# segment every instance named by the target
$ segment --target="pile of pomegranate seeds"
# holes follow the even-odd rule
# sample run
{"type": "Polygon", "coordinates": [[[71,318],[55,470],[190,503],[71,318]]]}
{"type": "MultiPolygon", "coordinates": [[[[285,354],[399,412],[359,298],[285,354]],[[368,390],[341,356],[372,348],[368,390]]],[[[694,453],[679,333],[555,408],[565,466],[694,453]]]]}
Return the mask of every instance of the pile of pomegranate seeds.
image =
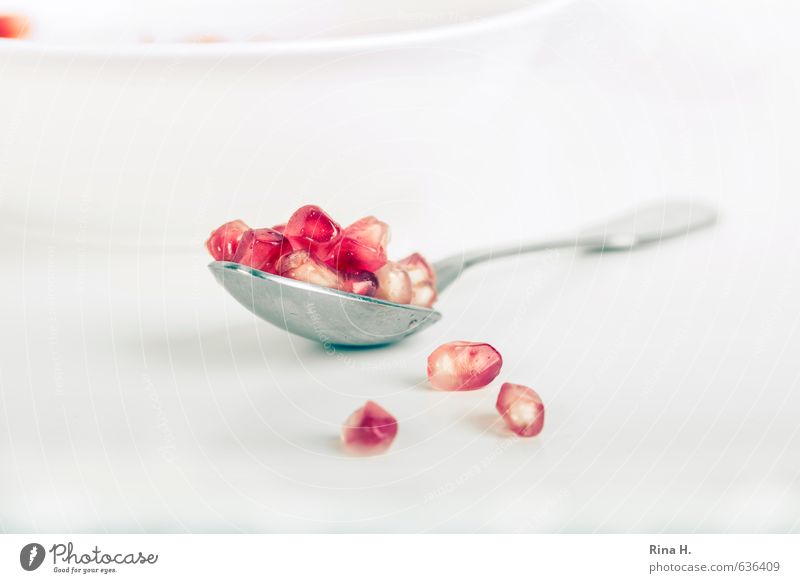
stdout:
{"type": "Polygon", "coordinates": [[[496,408],[511,431],[523,437],[532,437],[538,435],[542,430],[544,422],[544,406],[540,397],[533,389],[522,385],[510,383],[504,383],[499,392],[496,404],[496,408]]]}
{"type": "Polygon", "coordinates": [[[493,381],[499,373],[503,362],[500,353],[489,344],[476,342],[456,341],[439,346],[429,357],[427,369],[429,381],[433,387],[440,390],[455,391],[472,390],[484,387],[493,381]]]}
{"type": "Polygon", "coordinates": [[[28,19],[20,15],[6,14],[0,14],[0,38],[17,39],[25,38],[27,36],[29,29],[29,24],[28,19]]]}
{"type": "Polygon", "coordinates": [[[437,298],[435,273],[429,263],[417,252],[397,262],[388,260],[387,249],[390,238],[390,226],[372,216],[367,216],[343,228],[317,205],[306,205],[297,210],[286,223],[269,228],[252,229],[241,220],[230,221],[213,231],[206,243],[207,249],[215,260],[236,262],[265,272],[347,292],[402,304],[432,307],[437,298]]]}
{"type": "Polygon", "coordinates": [[[372,401],[367,401],[365,405],[353,412],[343,425],[341,433],[341,439],[347,451],[351,453],[371,455],[381,453],[387,450],[393,442],[398,430],[397,420],[380,406],[372,401]]]}

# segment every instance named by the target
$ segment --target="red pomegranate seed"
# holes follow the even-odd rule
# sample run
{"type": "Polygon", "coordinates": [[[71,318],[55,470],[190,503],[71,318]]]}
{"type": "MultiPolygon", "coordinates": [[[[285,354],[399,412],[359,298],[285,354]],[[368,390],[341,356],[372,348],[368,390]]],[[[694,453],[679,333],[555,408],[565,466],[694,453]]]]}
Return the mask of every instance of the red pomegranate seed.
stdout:
{"type": "Polygon", "coordinates": [[[344,229],[341,240],[327,259],[327,263],[341,271],[366,271],[375,272],[387,263],[386,249],[390,236],[390,231],[388,225],[372,216],[368,216],[361,219],[344,229]]]}
{"type": "Polygon", "coordinates": [[[341,237],[341,227],[323,210],[319,207],[314,205],[306,205],[297,210],[290,218],[285,227],[284,234],[290,241],[294,249],[305,250],[310,252],[320,259],[325,259],[341,237]]]}
{"type": "Polygon", "coordinates": [[[370,297],[376,294],[378,286],[378,281],[376,275],[367,271],[360,271],[342,274],[341,290],[370,297]]]}
{"type": "Polygon", "coordinates": [[[411,281],[412,287],[412,297],[410,303],[414,305],[426,307],[432,307],[437,298],[435,273],[433,269],[420,253],[414,253],[398,262],[407,272],[411,281]]]}
{"type": "Polygon", "coordinates": [[[6,15],[0,14],[0,38],[17,39],[24,38],[28,35],[29,29],[29,23],[28,19],[21,15],[5,14],[6,15]]]}
{"type": "Polygon", "coordinates": [[[504,383],[500,390],[496,404],[496,408],[503,418],[507,426],[515,433],[524,437],[532,437],[537,435],[542,431],[545,413],[542,401],[538,394],[531,388],[521,385],[510,383],[504,383]]]}
{"type": "Polygon", "coordinates": [[[280,257],[292,250],[290,244],[282,234],[269,228],[247,230],[244,234],[231,261],[270,273],[277,273],[276,265],[280,257]]]}
{"type": "Polygon", "coordinates": [[[400,266],[393,262],[388,262],[375,273],[378,283],[378,287],[375,296],[380,299],[402,304],[409,304],[412,298],[412,288],[411,281],[407,272],[400,266]]]}
{"type": "Polygon", "coordinates": [[[218,261],[232,261],[241,240],[245,232],[249,230],[249,226],[240,220],[235,220],[224,224],[212,232],[206,243],[206,247],[214,259],[218,261]]]}
{"type": "Polygon", "coordinates": [[[351,414],[342,426],[341,439],[346,449],[352,453],[367,454],[376,454],[384,452],[389,448],[396,436],[398,429],[397,420],[389,413],[373,401],[367,401],[365,405],[351,414]]]}
{"type": "Polygon", "coordinates": [[[340,286],[340,280],[338,274],[312,255],[306,250],[297,250],[281,257],[277,266],[277,273],[282,276],[325,287],[338,289],[340,286]]]}
{"type": "Polygon", "coordinates": [[[475,342],[455,341],[443,345],[434,350],[428,358],[427,372],[430,383],[435,389],[455,391],[477,389],[487,385],[498,375],[502,366],[502,358],[498,351],[488,344],[475,342]]]}
{"type": "Polygon", "coordinates": [[[272,227],[272,229],[281,233],[284,233],[285,231],[286,225],[285,223],[283,224],[279,224],[272,227]]]}

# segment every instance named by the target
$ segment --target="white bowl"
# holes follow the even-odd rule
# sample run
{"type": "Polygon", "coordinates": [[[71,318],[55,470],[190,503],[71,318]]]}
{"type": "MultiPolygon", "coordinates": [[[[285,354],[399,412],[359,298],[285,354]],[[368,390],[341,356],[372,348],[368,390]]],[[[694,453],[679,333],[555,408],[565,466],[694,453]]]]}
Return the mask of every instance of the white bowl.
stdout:
{"type": "Polygon", "coordinates": [[[542,16],[565,0],[432,0],[402,5],[379,0],[318,3],[274,2],[131,2],[39,0],[20,7],[32,20],[33,38],[26,41],[0,40],[0,109],[6,122],[0,142],[0,201],[4,221],[51,240],[84,243],[150,245],[196,244],[215,225],[236,217],[259,225],[279,221],[304,202],[317,201],[333,213],[356,206],[401,221],[422,209],[486,195],[490,188],[525,187],[526,177],[510,166],[506,130],[516,119],[514,88],[525,79],[541,37],[542,16]],[[164,42],[209,33],[235,41],[213,44],[164,42]],[[245,42],[262,34],[274,40],[245,42]],[[137,42],[144,35],[157,42],[137,42]]]}

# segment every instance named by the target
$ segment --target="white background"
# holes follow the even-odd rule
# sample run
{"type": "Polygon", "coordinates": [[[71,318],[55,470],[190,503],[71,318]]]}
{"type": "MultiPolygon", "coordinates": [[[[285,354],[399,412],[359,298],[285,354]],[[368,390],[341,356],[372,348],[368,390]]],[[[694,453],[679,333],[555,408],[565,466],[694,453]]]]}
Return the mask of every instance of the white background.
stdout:
{"type": "MultiPolygon", "coordinates": [[[[646,200],[671,195],[696,196],[719,207],[724,219],[716,229],[635,254],[585,257],[566,253],[514,259],[470,272],[442,297],[439,307],[446,317],[436,327],[395,347],[372,351],[326,351],[257,321],[225,295],[207,272],[204,250],[159,252],[68,246],[42,235],[19,199],[4,219],[0,305],[0,520],[1,531],[202,532],[274,531],[797,532],[800,528],[800,448],[798,376],[800,297],[797,154],[799,150],[797,9],[791,2],[581,2],[552,15],[531,75],[515,99],[530,104],[531,115],[515,124],[530,149],[518,153],[541,187],[516,203],[510,218],[500,193],[487,192],[462,204],[448,198],[425,206],[426,215],[414,220],[412,199],[376,207],[324,192],[265,203],[251,223],[278,223],[291,208],[316,199],[346,222],[367,211],[393,224],[396,255],[418,246],[433,258],[474,246],[546,235],[646,200]],[[455,339],[486,340],[502,351],[506,364],[500,378],[536,387],[548,407],[545,431],[535,440],[515,440],[497,424],[493,407],[497,386],[467,394],[436,393],[425,385],[425,356],[440,343],[455,339]],[[341,422],[368,397],[398,416],[401,431],[388,455],[357,460],[343,455],[336,440],[341,422]],[[448,237],[428,236],[426,230],[444,224],[448,237]]],[[[210,227],[233,216],[206,217],[210,227]]]]}

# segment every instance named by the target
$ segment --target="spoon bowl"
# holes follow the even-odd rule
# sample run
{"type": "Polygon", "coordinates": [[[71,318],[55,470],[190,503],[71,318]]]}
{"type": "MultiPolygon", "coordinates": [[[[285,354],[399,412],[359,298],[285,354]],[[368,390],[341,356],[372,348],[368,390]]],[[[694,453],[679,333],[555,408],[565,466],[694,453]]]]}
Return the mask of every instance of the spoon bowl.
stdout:
{"type": "Polygon", "coordinates": [[[217,280],[239,303],[259,317],[290,332],[326,345],[375,346],[394,343],[431,325],[441,318],[441,312],[422,307],[400,304],[323,287],[263,272],[232,262],[218,261],[210,264],[209,268],[217,280]]]}

